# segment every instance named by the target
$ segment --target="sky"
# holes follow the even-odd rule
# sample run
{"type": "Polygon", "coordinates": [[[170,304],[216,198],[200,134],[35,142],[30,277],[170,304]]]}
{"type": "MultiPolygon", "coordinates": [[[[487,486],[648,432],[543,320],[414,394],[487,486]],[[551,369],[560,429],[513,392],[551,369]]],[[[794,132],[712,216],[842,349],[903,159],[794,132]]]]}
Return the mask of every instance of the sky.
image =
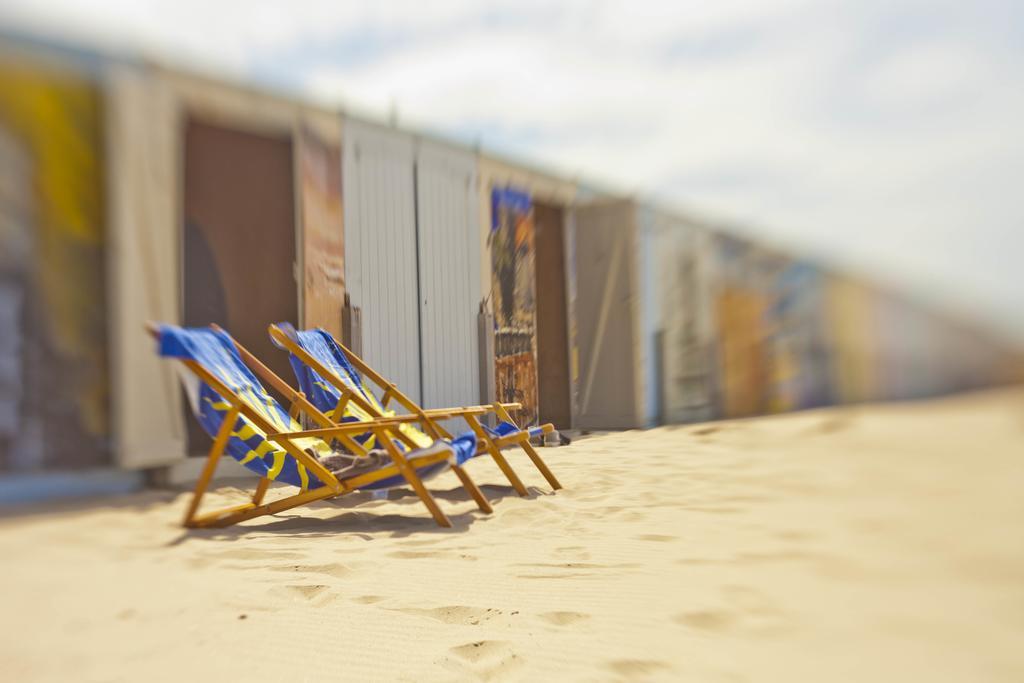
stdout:
{"type": "Polygon", "coordinates": [[[730,229],[873,278],[997,328],[1024,343],[1024,204],[1017,195],[1024,183],[1024,3],[1008,1],[918,1],[686,0],[375,2],[320,1],[0,0],[1,25],[99,43],[115,50],[141,51],[182,65],[296,94],[321,104],[381,117],[531,162],[595,185],[647,198],[712,219],[730,229]]]}

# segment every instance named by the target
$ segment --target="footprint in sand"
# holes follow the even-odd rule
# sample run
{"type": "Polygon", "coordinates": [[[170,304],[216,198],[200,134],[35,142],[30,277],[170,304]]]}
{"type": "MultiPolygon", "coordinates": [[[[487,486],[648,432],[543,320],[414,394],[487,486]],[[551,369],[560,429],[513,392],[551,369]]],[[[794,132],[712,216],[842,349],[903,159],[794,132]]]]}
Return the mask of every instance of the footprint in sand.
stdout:
{"type": "Polygon", "coordinates": [[[793,625],[789,616],[766,596],[755,589],[743,586],[723,586],[720,591],[727,605],[684,612],[675,616],[674,621],[680,625],[711,633],[741,633],[770,636],[775,635],[791,630],[793,625]]]}
{"type": "Polygon", "coordinates": [[[428,546],[438,544],[448,539],[441,537],[436,538],[420,539],[408,539],[404,540],[404,545],[415,546],[428,546]]]}
{"type": "Polygon", "coordinates": [[[366,595],[364,596],[360,596],[353,598],[353,601],[362,604],[368,605],[377,603],[387,599],[383,596],[371,595],[366,595]]]}
{"type": "Polygon", "coordinates": [[[589,560],[591,556],[584,546],[566,546],[555,548],[553,555],[570,558],[576,560],[589,560]]]}
{"type": "Polygon", "coordinates": [[[482,608],[456,605],[431,608],[393,608],[391,610],[407,614],[426,617],[451,625],[478,625],[496,620],[505,623],[511,622],[519,614],[519,610],[506,611],[493,608],[482,608]]]}
{"type": "Polygon", "coordinates": [[[252,565],[235,563],[229,564],[221,561],[226,560],[235,560],[252,561],[262,563],[268,560],[292,560],[304,558],[302,554],[296,552],[263,550],[234,549],[215,552],[205,552],[187,560],[189,565],[198,569],[202,569],[217,565],[224,568],[233,569],[250,569],[252,565]]]}
{"type": "Polygon", "coordinates": [[[615,564],[607,564],[580,562],[566,562],[562,563],[521,563],[510,566],[516,567],[553,570],[545,573],[515,574],[515,578],[526,579],[552,579],[561,580],[573,578],[601,578],[616,574],[623,574],[622,569],[634,569],[643,565],[629,563],[615,564]]]}
{"type": "Polygon", "coordinates": [[[443,557],[447,555],[447,553],[436,551],[427,550],[425,551],[402,550],[387,553],[388,558],[389,557],[400,559],[412,559],[435,558],[443,557]]]}
{"type": "Polygon", "coordinates": [[[708,514],[723,515],[741,514],[747,510],[744,508],[728,506],[704,505],[683,505],[677,506],[689,512],[696,512],[708,514]]]}
{"type": "Polygon", "coordinates": [[[674,620],[678,624],[691,627],[699,630],[713,632],[721,632],[729,629],[736,621],[735,615],[723,610],[698,610],[675,615],[674,620]]]}
{"type": "Polygon", "coordinates": [[[667,662],[655,660],[633,659],[620,659],[607,662],[606,667],[612,672],[628,680],[637,680],[648,677],[652,674],[668,670],[670,666],[667,662]]]}
{"type": "Polygon", "coordinates": [[[619,521],[626,523],[634,523],[645,522],[647,519],[647,514],[638,510],[633,510],[626,512],[619,516],[619,521]]]}
{"type": "Polygon", "coordinates": [[[813,433],[829,434],[847,429],[852,426],[853,420],[848,416],[830,416],[821,420],[807,431],[813,433]]]}
{"type": "Polygon", "coordinates": [[[351,567],[338,563],[329,563],[321,565],[281,565],[270,567],[271,571],[301,573],[313,573],[322,574],[336,578],[342,578],[350,575],[354,571],[351,567]]]}
{"type": "Polygon", "coordinates": [[[545,520],[557,521],[560,517],[555,513],[532,504],[530,507],[523,507],[501,511],[500,518],[501,523],[511,525],[509,526],[526,525],[530,526],[542,523],[545,520]]]}
{"type": "Polygon", "coordinates": [[[566,626],[590,619],[591,617],[589,614],[569,611],[555,611],[540,614],[539,617],[549,623],[558,626],[566,626]]]}
{"type": "Polygon", "coordinates": [[[752,552],[740,553],[736,555],[736,560],[743,564],[752,563],[767,563],[797,561],[807,560],[816,558],[814,554],[796,550],[784,550],[757,552],[752,552]]]}
{"type": "Polygon", "coordinates": [[[514,652],[509,643],[502,641],[482,640],[455,646],[448,650],[462,664],[460,673],[469,674],[471,678],[479,680],[488,681],[504,678],[508,676],[523,665],[522,659],[514,652]]]}
{"type": "Polygon", "coordinates": [[[580,497],[577,500],[582,503],[599,503],[606,502],[614,496],[611,494],[603,493],[603,494],[591,496],[584,498],[580,497]]]}
{"type": "Polygon", "coordinates": [[[523,574],[515,575],[515,578],[524,579],[553,579],[557,580],[572,579],[580,579],[599,578],[604,575],[592,572],[566,572],[555,574],[523,574]]]}
{"type": "Polygon", "coordinates": [[[401,550],[388,553],[388,557],[399,559],[456,559],[467,561],[475,561],[479,558],[470,554],[458,554],[443,550],[427,550],[423,551],[407,550],[401,550]]]}
{"type": "Polygon", "coordinates": [[[625,563],[609,564],[578,562],[564,562],[560,563],[517,563],[509,566],[532,568],[578,569],[633,569],[642,567],[643,565],[639,563],[625,563]]]}
{"type": "Polygon", "coordinates": [[[277,586],[267,591],[272,595],[292,601],[299,599],[312,603],[316,606],[321,607],[335,600],[338,596],[337,594],[329,591],[328,586],[320,584],[292,584],[294,585],[277,586]]]}
{"type": "Polygon", "coordinates": [[[575,513],[574,518],[586,520],[607,520],[612,519],[623,522],[638,522],[646,520],[646,514],[637,510],[633,507],[615,506],[603,506],[575,513]]]}
{"type": "Polygon", "coordinates": [[[735,605],[751,613],[772,614],[781,612],[768,597],[758,590],[743,585],[726,585],[721,589],[724,596],[735,605]]]}
{"type": "Polygon", "coordinates": [[[224,559],[255,560],[261,561],[281,559],[300,559],[303,555],[297,552],[253,549],[233,549],[223,551],[207,553],[203,556],[205,557],[224,559]]]}

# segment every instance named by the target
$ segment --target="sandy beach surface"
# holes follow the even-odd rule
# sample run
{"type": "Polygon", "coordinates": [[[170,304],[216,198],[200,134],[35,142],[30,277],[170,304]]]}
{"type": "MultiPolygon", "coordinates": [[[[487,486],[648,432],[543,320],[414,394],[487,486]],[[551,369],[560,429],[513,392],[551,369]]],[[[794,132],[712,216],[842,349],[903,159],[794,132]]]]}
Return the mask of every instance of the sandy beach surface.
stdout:
{"type": "MultiPolygon", "coordinates": [[[[1,522],[0,677],[8,681],[368,680],[1023,681],[1024,672],[1024,391],[1006,390],[925,403],[824,410],[749,420],[586,436],[563,448],[540,451],[566,487],[554,494],[521,453],[509,456],[533,494],[520,500],[488,459],[478,458],[467,468],[494,504],[494,514],[482,516],[447,472],[429,483],[456,527],[439,530],[415,498],[395,491],[387,502],[356,495],[219,530],[186,532],[178,526],[187,495],[163,491],[7,515],[1,522]]],[[[241,489],[222,486],[209,503],[241,501],[241,489]]]]}

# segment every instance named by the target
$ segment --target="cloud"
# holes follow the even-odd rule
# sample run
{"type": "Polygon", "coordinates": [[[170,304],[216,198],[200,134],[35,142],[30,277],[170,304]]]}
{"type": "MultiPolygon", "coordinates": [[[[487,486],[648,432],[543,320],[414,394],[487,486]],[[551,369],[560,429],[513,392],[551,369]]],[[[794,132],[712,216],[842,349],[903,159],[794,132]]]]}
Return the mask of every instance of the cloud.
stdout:
{"type": "Polygon", "coordinates": [[[719,215],[744,230],[905,286],[941,303],[976,311],[1024,338],[1024,280],[1016,256],[1024,252],[1024,210],[1015,195],[1024,167],[1024,88],[1022,84],[1024,10],[1010,2],[835,2],[731,0],[711,3],[610,0],[603,2],[414,2],[348,3],[295,0],[287,3],[207,2],[8,2],[22,18],[62,16],[66,24],[115,42],[190,60],[304,94],[319,101],[383,115],[395,105],[401,121],[622,188],[719,215]]]}

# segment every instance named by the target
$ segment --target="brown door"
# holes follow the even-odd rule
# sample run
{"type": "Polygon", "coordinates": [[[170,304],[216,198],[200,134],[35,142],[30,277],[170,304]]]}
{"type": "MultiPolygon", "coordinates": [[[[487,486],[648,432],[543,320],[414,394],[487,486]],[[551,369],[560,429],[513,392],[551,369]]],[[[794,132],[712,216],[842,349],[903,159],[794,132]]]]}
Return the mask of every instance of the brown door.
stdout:
{"type": "MultiPolygon", "coordinates": [[[[293,272],[296,248],[292,145],[288,136],[274,137],[253,134],[189,120],[186,131],[184,211],[184,323],[190,327],[218,323],[280,376],[294,384],[286,355],[272,345],[267,334],[267,324],[287,320],[297,324],[298,294],[293,272]]],[[[190,439],[190,443],[201,446],[209,441],[190,439]]]]}
{"type": "Polygon", "coordinates": [[[563,230],[564,213],[562,209],[537,202],[534,206],[535,226],[535,250],[537,343],[539,410],[541,424],[550,422],[560,429],[571,428],[571,415],[564,235],[563,230]]]}

